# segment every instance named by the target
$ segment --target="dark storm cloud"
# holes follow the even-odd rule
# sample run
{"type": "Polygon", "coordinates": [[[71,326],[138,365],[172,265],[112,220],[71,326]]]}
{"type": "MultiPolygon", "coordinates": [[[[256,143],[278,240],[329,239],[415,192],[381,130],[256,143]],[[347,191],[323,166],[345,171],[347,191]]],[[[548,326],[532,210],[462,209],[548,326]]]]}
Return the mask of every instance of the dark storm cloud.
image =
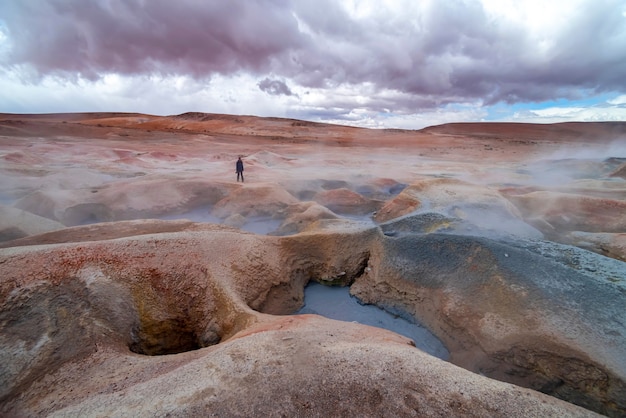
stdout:
{"type": "Polygon", "coordinates": [[[226,74],[242,70],[251,71],[262,71],[268,67],[271,61],[290,49],[298,47],[298,31],[296,22],[282,1],[262,0],[257,1],[133,0],[102,0],[98,1],[70,0],[6,0],[0,6],[0,19],[5,20],[12,46],[11,62],[32,64],[40,74],[76,72],[87,78],[96,78],[103,73],[139,74],[143,73],[172,74],[190,74],[196,77],[205,77],[217,72],[226,74]]]}
{"type": "Polygon", "coordinates": [[[199,79],[218,73],[227,75],[243,72],[259,77],[272,73],[277,79],[266,78],[257,85],[262,90],[275,95],[292,94],[284,79],[294,86],[327,89],[329,103],[334,100],[332,94],[337,87],[367,84],[371,98],[366,107],[403,111],[437,107],[448,103],[480,101],[486,103],[553,100],[559,98],[574,98],[582,93],[626,92],[626,22],[623,0],[592,0],[580,2],[571,15],[554,22],[560,30],[534,34],[524,22],[495,20],[478,1],[403,2],[407,9],[397,14],[381,8],[379,12],[354,19],[337,1],[254,0],[206,0],[92,0],[3,0],[0,4],[0,17],[3,21],[11,52],[4,58],[4,68],[27,63],[41,75],[52,74],[70,79],[74,73],[93,80],[107,73],[172,75],[186,74],[199,79]],[[373,97],[388,91],[398,92],[395,98],[373,97]]]}
{"type": "Polygon", "coordinates": [[[280,80],[273,80],[266,78],[258,83],[258,86],[261,90],[266,92],[271,95],[281,95],[292,96],[293,94],[285,82],[280,80]]]}

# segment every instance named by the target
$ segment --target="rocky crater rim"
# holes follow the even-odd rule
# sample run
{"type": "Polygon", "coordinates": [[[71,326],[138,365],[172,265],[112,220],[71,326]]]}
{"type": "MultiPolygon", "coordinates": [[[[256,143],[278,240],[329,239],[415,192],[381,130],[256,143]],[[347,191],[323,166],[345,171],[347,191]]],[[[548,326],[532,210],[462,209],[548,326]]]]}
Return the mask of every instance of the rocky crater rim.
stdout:
{"type": "MultiPolygon", "coordinates": [[[[179,222],[147,221],[120,223],[118,234],[111,231],[109,240],[1,249],[3,311],[0,318],[3,329],[5,397],[50,369],[78,356],[89,354],[99,344],[113,344],[139,354],[151,356],[175,354],[219,344],[274,315],[292,314],[302,306],[305,286],[312,281],[327,285],[352,286],[352,293],[363,302],[406,313],[425,325],[447,345],[453,362],[467,369],[540,390],[603,412],[610,395],[624,388],[623,370],[603,370],[600,359],[589,358],[586,345],[593,334],[588,325],[574,321],[586,339],[568,345],[569,332],[548,338],[554,349],[542,349],[540,345],[527,346],[516,335],[540,342],[544,326],[523,331],[518,312],[538,309],[546,314],[545,322],[564,321],[546,304],[563,299],[567,307],[568,292],[597,275],[589,266],[597,265],[599,256],[579,250],[556,268],[547,255],[559,245],[544,242],[526,251],[485,238],[441,234],[409,233],[396,237],[386,236],[382,229],[348,223],[343,230],[337,227],[338,220],[328,220],[315,230],[287,237],[256,236],[228,228],[179,222]],[[524,272],[523,265],[530,263],[534,269],[550,269],[563,279],[539,291],[532,272],[524,272]],[[561,369],[551,366],[566,348],[574,370],[564,375],[561,369]],[[597,397],[587,384],[576,383],[577,375],[603,384],[604,395],[597,397]],[[572,274],[571,259],[582,260],[586,269],[572,274]],[[471,301],[484,291],[490,296],[476,307],[471,301]],[[516,344],[513,352],[504,348],[513,340],[516,344]],[[151,223],[158,233],[149,233],[151,223]]],[[[587,295],[606,300],[607,287],[586,289],[587,295]]],[[[607,330],[621,333],[616,321],[604,322],[607,330]]],[[[588,310],[591,319],[604,315],[598,307],[588,310]]],[[[441,217],[427,217],[425,227],[441,221],[441,217]]],[[[85,233],[92,233],[94,226],[82,228],[85,233]]],[[[624,400],[617,396],[615,411],[624,400]]],[[[546,333],[562,332],[548,327],[546,333]]],[[[624,284],[607,282],[622,289],[624,284]]],[[[567,365],[564,358],[555,364],[567,365]]]]}

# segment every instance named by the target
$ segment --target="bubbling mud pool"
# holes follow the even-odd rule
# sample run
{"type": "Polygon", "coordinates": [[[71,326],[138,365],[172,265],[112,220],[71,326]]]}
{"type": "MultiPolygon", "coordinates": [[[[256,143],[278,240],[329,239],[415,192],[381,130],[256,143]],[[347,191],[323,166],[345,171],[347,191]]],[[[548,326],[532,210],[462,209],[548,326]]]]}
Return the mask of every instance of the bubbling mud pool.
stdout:
{"type": "Polygon", "coordinates": [[[357,322],[361,324],[382,328],[398,333],[413,340],[417,348],[443,360],[449,360],[449,352],[438,338],[421,325],[407,320],[373,305],[364,305],[359,303],[357,298],[350,295],[348,287],[337,287],[327,286],[316,283],[309,283],[305,288],[305,305],[294,314],[317,314],[332,319],[350,322],[357,322]]]}

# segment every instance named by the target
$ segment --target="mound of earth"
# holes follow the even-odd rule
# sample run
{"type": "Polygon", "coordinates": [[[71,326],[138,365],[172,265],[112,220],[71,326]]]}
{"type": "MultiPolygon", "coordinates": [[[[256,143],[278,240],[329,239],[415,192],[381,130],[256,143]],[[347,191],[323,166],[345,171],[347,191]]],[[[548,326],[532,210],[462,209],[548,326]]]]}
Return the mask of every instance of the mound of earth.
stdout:
{"type": "Polygon", "coordinates": [[[623,164],[613,172],[609,175],[612,177],[619,177],[625,179],[626,179],[626,163],[624,164],[623,164]]]}
{"type": "Polygon", "coordinates": [[[219,218],[226,218],[235,213],[239,214],[244,217],[273,217],[278,214],[282,214],[283,210],[290,205],[298,203],[297,199],[285,190],[272,184],[264,184],[246,184],[234,190],[221,200],[216,203],[212,211],[213,215],[219,218]]]}
{"type": "Polygon", "coordinates": [[[626,393],[625,336],[623,326],[626,315],[622,307],[626,302],[626,266],[617,260],[609,263],[601,256],[581,250],[541,241],[500,242],[484,238],[437,234],[405,234],[394,237],[386,237],[373,247],[365,273],[357,278],[350,291],[364,302],[376,304],[392,311],[418,318],[435,334],[440,337],[451,353],[451,361],[470,370],[501,380],[536,389],[604,413],[617,416],[626,409],[626,398],[618,393],[626,393]]]}
{"type": "Polygon", "coordinates": [[[626,231],[626,201],[620,200],[605,199],[586,196],[544,191],[538,191],[527,194],[509,196],[510,200],[520,209],[525,219],[549,235],[557,231],[611,232],[616,233],[626,231]]]}
{"type": "Polygon", "coordinates": [[[412,213],[419,209],[422,204],[418,197],[413,194],[410,190],[405,190],[396,197],[385,204],[374,216],[375,220],[382,223],[401,216],[412,213]]]}
{"type": "Polygon", "coordinates": [[[353,215],[362,215],[373,212],[379,207],[379,202],[367,199],[358,193],[345,188],[340,188],[336,189],[326,190],[317,193],[313,196],[313,200],[334,212],[353,215]]]}
{"type": "Polygon", "coordinates": [[[55,220],[69,226],[74,226],[88,223],[158,217],[173,213],[186,211],[201,206],[215,204],[237,186],[227,183],[211,182],[205,179],[192,177],[177,179],[160,176],[142,176],[137,178],[127,179],[104,185],[98,188],[67,190],[47,190],[35,191],[18,200],[14,206],[40,216],[55,220]]]}
{"type": "Polygon", "coordinates": [[[405,216],[423,213],[438,213],[445,217],[457,219],[457,232],[462,233],[461,229],[465,229],[465,233],[478,233],[484,235],[513,235],[518,237],[535,238],[542,238],[541,233],[523,221],[519,210],[504,196],[498,191],[490,188],[469,183],[455,179],[426,178],[412,183],[394,198],[390,200],[375,214],[374,219],[378,222],[383,223],[405,216]]]}
{"type": "MultiPolygon", "coordinates": [[[[394,415],[470,413],[479,416],[518,414],[589,416],[593,413],[527,389],[499,382],[462,369],[420,352],[405,338],[384,330],[307,315],[294,317],[273,316],[296,311],[302,304],[302,291],[308,280],[355,282],[354,292],[363,291],[365,281],[373,281],[366,295],[379,294],[381,305],[389,303],[379,283],[392,283],[388,252],[393,248],[397,257],[414,257],[414,250],[398,252],[377,228],[329,227],[287,237],[264,237],[214,225],[158,221],[104,224],[115,239],[92,241],[93,227],[72,227],[73,242],[8,248],[0,252],[4,280],[1,284],[2,407],[5,414],[64,415],[87,411],[105,415],[147,415],[162,411],[184,415],[208,411],[239,415],[262,411],[301,414],[325,412],[329,415],[394,411],[394,415]],[[267,393],[279,393],[279,403],[267,402],[267,393]]],[[[527,381],[551,377],[536,373],[523,362],[538,358],[551,365],[553,358],[540,357],[557,348],[575,366],[570,375],[592,379],[598,372],[609,378],[595,401],[602,406],[608,394],[623,393],[618,376],[593,360],[614,367],[611,353],[581,343],[575,348],[559,345],[559,333],[548,325],[535,331],[532,340],[527,339],[528,318],[523,309],[572,323],[571,310],[565,318],[557,315],[564,304],[551,308],[534,298],[523,298],[511,306],[510,299],[500,300],[504,292],[523,293],[518,284],[501,282],[482,295],[482,305],[491,311],[488,322],[479,322],[462,332],[449,327],[476,302],[441,292],[441,285],[429,284],[432,301],[438,293],[444,305],[437,317],[448,318],[447,338],[457,362],[473,357],[484,373],[499,362],[526,374],[527,381]],[[516,338],[521,333],[513,351],[497,351],[502,339],[516,338]],[[477,344],[494,358],[475,354],[477,344]],[[548,345],[534,345],[532,341],[544,341],[548,345]]],[[[565,290],[554,301],[571,300],[565,290]]],[[[402,301],[414,300],[415,292],[407,292],[402,301]]],[[[508,246],[512,259],[523,256],[508,246]]],[[[468,242],[471,254],[475,254],[476,243],[468,242]]],[[[610,291],[598,285],[594,292],[610,291]]],[[[586,328],[578,318],[579,331],[586,328]]],[[[597,388],[595,380],[584,383],[597,388]]]]}
{"type": "Polygon", "coordinates": [[[316,203],[317,202],[304,202],[288,206],[285,211],[285,218],[277,231],[277,235],[287,235],[297,233],[305,230],[312,224],[323,219],[338,219],[339,217],[326,207],[316,203]]]}

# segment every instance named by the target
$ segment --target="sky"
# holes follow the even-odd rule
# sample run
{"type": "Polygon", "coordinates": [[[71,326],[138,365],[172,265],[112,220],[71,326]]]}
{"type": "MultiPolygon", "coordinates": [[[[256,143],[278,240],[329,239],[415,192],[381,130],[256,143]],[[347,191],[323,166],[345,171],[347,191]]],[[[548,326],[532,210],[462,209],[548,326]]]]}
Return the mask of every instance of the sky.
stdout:
{"type": "Polygon", "coordinates": [[[366,127],[414,129],[451,122],[502,121],[545,123],[568,121],[626,121],[626,0],[155,0],[0,0],[0,113],[133,112],[170,116],[188,111],[282,117],[366,127]]]}

